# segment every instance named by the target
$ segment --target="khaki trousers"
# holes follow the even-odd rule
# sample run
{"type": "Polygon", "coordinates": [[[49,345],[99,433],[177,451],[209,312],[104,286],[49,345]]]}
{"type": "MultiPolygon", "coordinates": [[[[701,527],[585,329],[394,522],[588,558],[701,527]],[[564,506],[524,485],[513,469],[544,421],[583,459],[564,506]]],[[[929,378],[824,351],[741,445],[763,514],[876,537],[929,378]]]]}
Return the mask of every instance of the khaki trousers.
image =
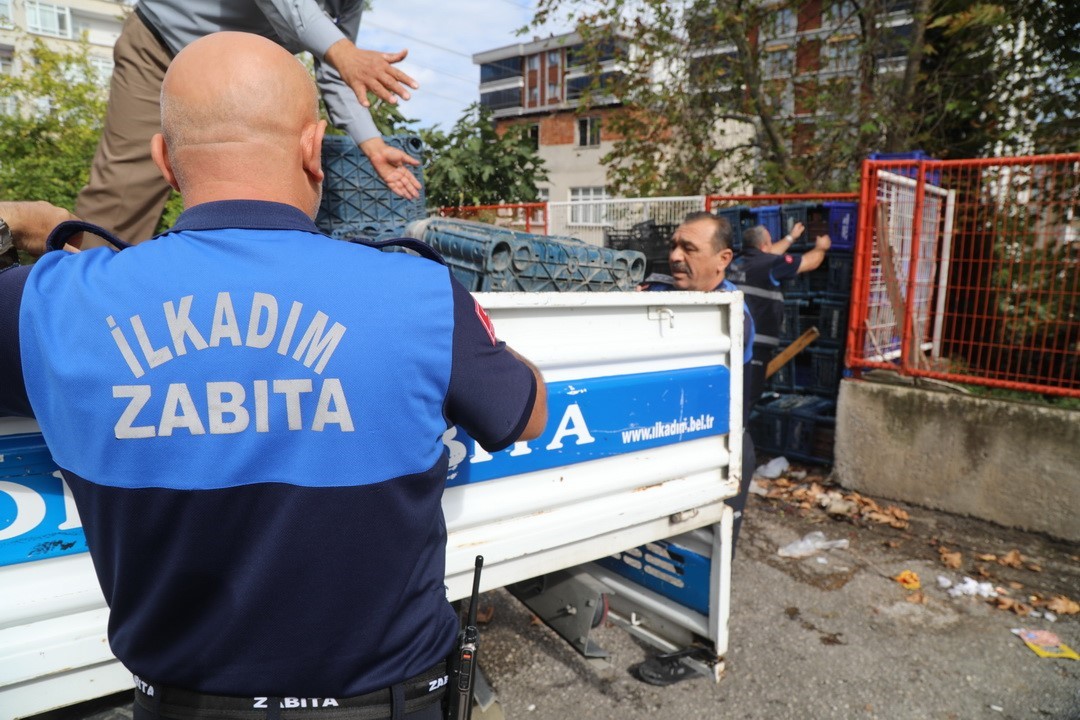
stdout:
{"type": "MultiPolygon", "coordinates": [[[[160,129],[159,97],[164,74],[171,61],[171,54],[133,11],[124,23],[121,34],[114,48],[114,65],[104,129],[91,168],[89,181],[78,196],[75,213],[79,218],[104,227],[128,243],[137,243],[153,237],[171,189],[153,162],[150,150],[150,140],[160,129]]],[[[83,248],[106,244],[95,236],[85,235],[83,248]]]]}

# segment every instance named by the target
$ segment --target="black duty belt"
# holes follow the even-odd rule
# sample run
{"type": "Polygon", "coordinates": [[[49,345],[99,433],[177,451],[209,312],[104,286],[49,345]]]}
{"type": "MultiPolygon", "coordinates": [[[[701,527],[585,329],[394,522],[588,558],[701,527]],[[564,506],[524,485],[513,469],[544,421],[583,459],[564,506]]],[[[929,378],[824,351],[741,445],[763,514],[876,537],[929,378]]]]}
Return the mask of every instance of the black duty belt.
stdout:
{"type": "Polygon", "coordinates": [[[391,687],[352,697],[225,696],[209,694],[147,682],[136,677],[135,702],[144,709],[157,714],[163,720],[174,718],[234,718],[238,720],[252,720],[256,718],[279,718],[283,720],[310,718],[321,720],[373,720],[411,713],[441,702],[446,691],[448,674],[445,662],[440,662],[431,669],[391,687]]]}

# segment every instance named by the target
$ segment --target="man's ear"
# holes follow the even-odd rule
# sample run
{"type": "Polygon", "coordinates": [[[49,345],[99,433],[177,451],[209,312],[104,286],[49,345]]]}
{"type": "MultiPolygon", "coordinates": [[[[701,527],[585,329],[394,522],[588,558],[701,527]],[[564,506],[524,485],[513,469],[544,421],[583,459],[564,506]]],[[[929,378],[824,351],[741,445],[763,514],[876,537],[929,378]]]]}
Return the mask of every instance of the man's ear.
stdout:
{"type": "Polygon", "coordinates": [[[321,120],[305,127],[301,137],[302,166],[313,182],[321,183],[324,176],[321,159],[321,150],[327,124],[327,120],[321,120]]]}
{"type": "Polygon", "coordinates": [[[734,256],[733,250],[729,248],[725,248],[718,253],[720,266],[722,270],[726,270],[732,261],[734,256]]]}
{"type": "Polygon", "coordinates": [[[153,136],[151,140],[151,151],[152,159],[159,169],[167,183],[175,190],[179,192],[180,189],[175,176],[168,153],[168,149],[162,134],[158,133],[153,136]]]}

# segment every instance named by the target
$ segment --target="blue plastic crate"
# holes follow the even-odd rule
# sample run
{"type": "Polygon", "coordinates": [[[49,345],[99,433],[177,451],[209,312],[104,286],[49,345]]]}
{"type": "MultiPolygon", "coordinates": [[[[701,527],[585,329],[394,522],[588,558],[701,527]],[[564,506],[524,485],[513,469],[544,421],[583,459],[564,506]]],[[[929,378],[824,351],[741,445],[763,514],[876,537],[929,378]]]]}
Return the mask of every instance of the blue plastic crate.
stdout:
{"type": "Polygon", "coordinates": [[[404,228],[396,223],[371,223],[360,225],[341,226],[333,230],[330,235],[335,238],[349,241],[356,240],[380,241],[404,236],[404,228]]]}
{"type": "Polygon", "coordinates": [[[707,616],[709,612],[709,603],[711,564],[710,559],[668,540],[661,540],[598,560],[598,564],[681,605],[707,616]]]}
{"type": "Polygon", "coordinates": [[[848,300],[840,300],[822,299],[818,303],[819,312],[817,322],[817,326],[820,332],[820,341],[825,344],[831,344],[838,347],[843,347],[846,341],[848,325],[848,300]]]}
{"type": "Polygon", "coordinates": [[[854,257],[851,253],[841,252],[831,252],[826,255],[825,265],[826,283],[824,290],[830,297],[848,297],[850,293],[854,262],[854,257]]]}
{"type": "Polygon", "coordinates": [[[836,250],[847,251],[853,250],[856,242],[858,210],[858,202],[829,202],[822,205],[829,210],[828,232],[832,244],[832,248],[836,250]]]}
{"type": "Polygon", "coordinates": [[[789,416],[784,452],[785,456],[791,458],[831,464],[834,456],[833,449],[835,438],[836,402],[822,398],[814,402],[803,405],[793,410],[789,416]]]}
{"type": "Polygon", "coordinates": [[[782,452],[785,445],[788,431],[788,421],[792,413],[799,408],[819,401],[819,398],[798,394],[782,394],[769,398],[764,398],[757,405],[751,415],[748,425],[755,447],[772,452],[782,452]]]}
{"type": "Polygon", "coordinates": [[[732,229],[732,242],[733,250],[737,253],[741,252],[743,248],[742,235],[743,231],[758,224],[754,215],[748,207],[740,205],[728,208],[721,208],[714,211],[715,214],[726,219],[729,223],[732,229]]]}
{"type": "Polygon", "coordinates": [[[808,349],[811,361],[811,381],[807,389],[816,394],[828,397],[835,398],[838,393],[840,380],[843,373],[843,350],[838,347],[821,347],[808,349]]]}
{"type": "Polygon", "coordinates": [[[646,262],[642,252],[621,251],[595,246],[573,238],[534,235],[471,221],[446,218],[429,218],[409,225],[406,231],[408,235],[424,241],[440,252],[458,279],[470,290],[491,291],[597,291],[631,290],[644,279],[646,262]]]}
{"type": "Polygon", "coordinates": [[[763,206],[750,209],[755,221],[755,225],[762,225],[767,228],[773,241],[776,241],[782,238],[784,234],[780,206],[776,205],[773,206],[763,206]]]}
{"type": "Polygon", "coordinates": [[[812,295],[811,279],[810,276],[814,273],[800,273],[789,279],[781,280],[780,290],[784,294],[785,298],[799,298],[797,299],[810,298],[812,295]]]}
{"type": "MultiPolygon", "coordinates": [[[[922,150],[891,153],[871,153],[866,157],[870,160],[904,162],[930,160],[936,160],[922,150]]],[[[904,167],[887,168],[889,172],[914,179],[918,176],[918,167],[910,166],[904,167]]],[[[927,172],[925,176],[928,183],[932,185],[941,185],[941,170],[932,170],[927,172]]]]}
{"type": "MultiPolygon", "coordinates": [[[[789,203],[780,206],[782,222],[782,236],[790,233],[796,223],[802,223],[806,229],[799,244],[813,246],[814,237],[828,233],[828,225],[829,211],[820,203],[789,203]]],[[[779,236],[773,240],[780,240],[779,236]]]]}
{"type": "Polygon", "coordinates": [[[810,316],[810,300],[795,298],[784,298],[784,310],[779,333],[780,340],[789,342],[796,339],[807,330],[816,318],[810,316]]]}
{"type": "MultiPolygon", "coordinates": [[[[389,189],[375,171],[368,159],[349,136],[325,136],[322,147],[324,176],[322,197],[315,224],[329,235],[340,228],[363,226],[372,223],[398,225],[402,230],[409,222],[426,216],[424,192],[422,186],[419,198],[412,200],[399,197],[389,189]]],[[[422,159],[423,144],[417,136],[397,135],[382,138],[388,145],[400,149],[416,159],[422,159]]],[[[422,182],[422,169],[418,166],[407,166],[416,178],[422,182]]]]}

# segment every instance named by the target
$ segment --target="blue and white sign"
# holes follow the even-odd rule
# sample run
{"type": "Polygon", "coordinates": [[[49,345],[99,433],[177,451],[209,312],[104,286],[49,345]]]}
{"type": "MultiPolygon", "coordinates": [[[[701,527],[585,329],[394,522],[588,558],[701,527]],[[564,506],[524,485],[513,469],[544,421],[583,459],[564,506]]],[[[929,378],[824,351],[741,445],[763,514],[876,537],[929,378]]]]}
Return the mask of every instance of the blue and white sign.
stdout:
{"type": "Polygon", "coordinates": [[[616,376],[547,384],[549,417],[546,432],[536,440],[518,443],[493,455],[485,451],[457,427],[450,429],[443,438],[450,450],[450,469],[447,485],[453,486],[574,464],[729,432],[730,371],[722,365],[672,371],[616,376]]]}
{"type": "Polygon", "coordinates": [[[86,551],[87,547],[80,519],[72,497],[39,433],[0,437],[0,567],[86,551]]]}
{"type": "MultiPolygon", "coordinates": [[[[544,434],[534,441],[520,442],[495,454],[487,453],[455,426],[443,436],[450,453],[449,487],[528,472],[554,468],[725,433],[729,430],[730,374],[725,366],[712,366],[667,372],[617,376],[548,384],[549,424],[544,434]]],[[[39,433],[0,437],[0,567],[86,551],[86,542],[75,503],[39,433]]]]}

